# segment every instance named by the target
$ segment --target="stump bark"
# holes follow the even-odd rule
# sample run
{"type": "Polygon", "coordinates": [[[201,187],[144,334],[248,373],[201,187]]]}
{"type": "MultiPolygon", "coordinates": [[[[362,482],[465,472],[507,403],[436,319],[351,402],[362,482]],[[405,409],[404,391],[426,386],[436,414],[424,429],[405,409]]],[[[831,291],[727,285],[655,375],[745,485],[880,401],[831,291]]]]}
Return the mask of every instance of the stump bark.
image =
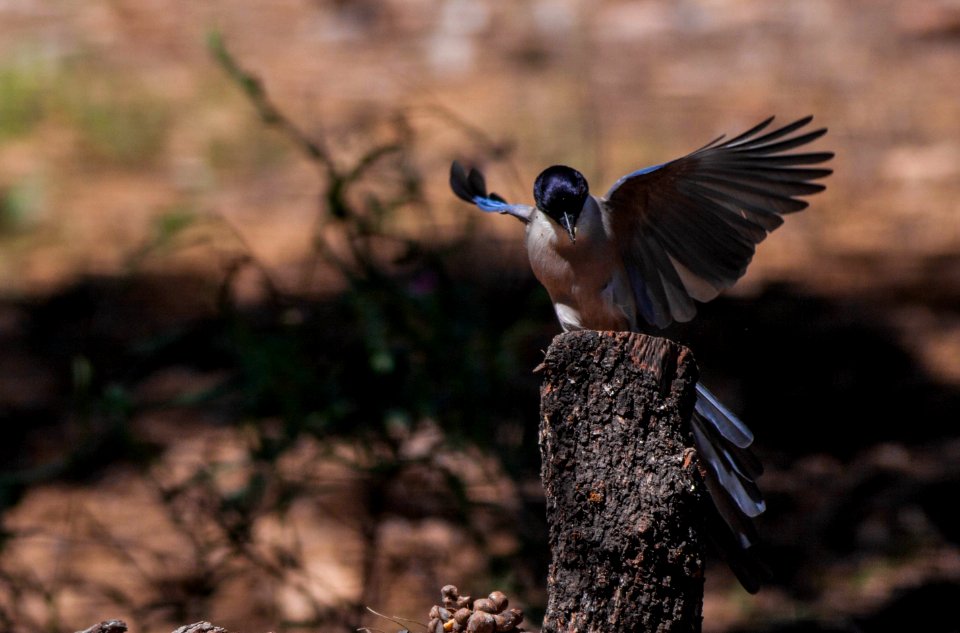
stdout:
{"type": "Polygon", "coordinates": [[[542,367],[540,442],[552,563],[548,579],[549,597],[543,632],[701,631],[703,587],[703,551],[700,507],[704,501],[689,422],[693,410],[698,372],[691,351],[667,340],[634,333],[581,331],[562,334],[553,340],[542,367]]]}

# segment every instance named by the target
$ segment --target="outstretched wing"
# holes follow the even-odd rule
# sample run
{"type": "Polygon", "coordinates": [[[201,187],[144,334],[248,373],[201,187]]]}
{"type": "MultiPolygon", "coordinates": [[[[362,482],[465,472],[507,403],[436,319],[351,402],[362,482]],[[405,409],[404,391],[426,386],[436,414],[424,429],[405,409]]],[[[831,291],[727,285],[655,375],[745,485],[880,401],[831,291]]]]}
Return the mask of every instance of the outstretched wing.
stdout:
{"type": "Polygon", "coordinates": [[[759,242],[783,222],[782,215],[806,209],[808,202],[797,198],[822,191],[826,186],[812,182],[832,174],[830,169],[808,167],[832,159],[832,152],[788,153],[826,134],[826,128],[792,135],[813,120],[809,116],[761,135],[773,120],[773,116],[733,139],[723,141],[723,136],[683,158],[631,173],[617,181],[605,197],[615,235],[622,236],[621,255],[631,282],[638,310],[645,321],[663,329],[674,321],[689,321],[696,313],[695,300],[706,303],[743,276],[759,242]]]}
{"type": "Polygon", "coordinates": [[[484,175],[478,170],[472,167],[468,172],[458,161],[454,161],[451,166],[450,177],[450,186],[454,193],[463,200],[476,205],[481,210],[487,212],[494,212],[512,215],[528,223],[533,207],[526,205],[509,204],[500,196],[493,192],[487,193],[484,175]]]}

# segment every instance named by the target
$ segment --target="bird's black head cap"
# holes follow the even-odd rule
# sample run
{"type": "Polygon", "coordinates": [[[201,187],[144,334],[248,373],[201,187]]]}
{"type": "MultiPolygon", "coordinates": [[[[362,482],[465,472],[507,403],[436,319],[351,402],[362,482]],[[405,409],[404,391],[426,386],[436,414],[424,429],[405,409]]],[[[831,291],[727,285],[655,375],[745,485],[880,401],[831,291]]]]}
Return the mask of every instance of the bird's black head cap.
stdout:
{"type": "Polygon", "coordinates": [[[575,241],[576,227],[577,220],[589,193],[588,183],[584,176],[577,170],[563,165],[554,165],[544,170],[537,178],[534,185],[534,196],[537,207],[565,228],[571,240],[575,241]]]}

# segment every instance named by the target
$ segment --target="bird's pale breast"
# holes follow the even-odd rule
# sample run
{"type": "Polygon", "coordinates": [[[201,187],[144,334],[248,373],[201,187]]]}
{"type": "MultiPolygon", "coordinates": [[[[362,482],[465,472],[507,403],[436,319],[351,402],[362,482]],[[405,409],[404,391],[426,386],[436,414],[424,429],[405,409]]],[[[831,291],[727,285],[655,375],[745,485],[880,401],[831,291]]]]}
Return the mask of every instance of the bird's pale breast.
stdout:
{"type": "Polygon", "coordinates": [[[560,226],[543,213],[535,211],[527,228],[526,244],[532,269],[536,277],[547,290],[553,302],[559,320],[564,330],[584,329],[605,330],[631,330],[634,312],[632,294],[621,263],[619,252],[610,241],[601,217],[599,204],[592,196],[587,202],[577,223],[576,242],[572,242],[560,226]]]}

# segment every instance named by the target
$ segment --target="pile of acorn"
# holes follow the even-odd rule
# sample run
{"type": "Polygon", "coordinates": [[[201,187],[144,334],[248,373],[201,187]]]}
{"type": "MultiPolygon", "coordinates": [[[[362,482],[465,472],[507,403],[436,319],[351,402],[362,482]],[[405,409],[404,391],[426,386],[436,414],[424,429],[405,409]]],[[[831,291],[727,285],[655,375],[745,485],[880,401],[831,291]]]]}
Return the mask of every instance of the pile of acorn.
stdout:
{"type": "Polygon", "coordinates": [[[429,614],[428,633],[510,633],[522,630],[519,627],[523,619],[523,611],[517,608],[508,609],[508,600],[504,593],[497,591],[491,592],[487,598],[481,598],[471,602],[471,596],[460,596],[457,587],[449,584],[441,588],[442,605],[433,605],[429,614]]]}

